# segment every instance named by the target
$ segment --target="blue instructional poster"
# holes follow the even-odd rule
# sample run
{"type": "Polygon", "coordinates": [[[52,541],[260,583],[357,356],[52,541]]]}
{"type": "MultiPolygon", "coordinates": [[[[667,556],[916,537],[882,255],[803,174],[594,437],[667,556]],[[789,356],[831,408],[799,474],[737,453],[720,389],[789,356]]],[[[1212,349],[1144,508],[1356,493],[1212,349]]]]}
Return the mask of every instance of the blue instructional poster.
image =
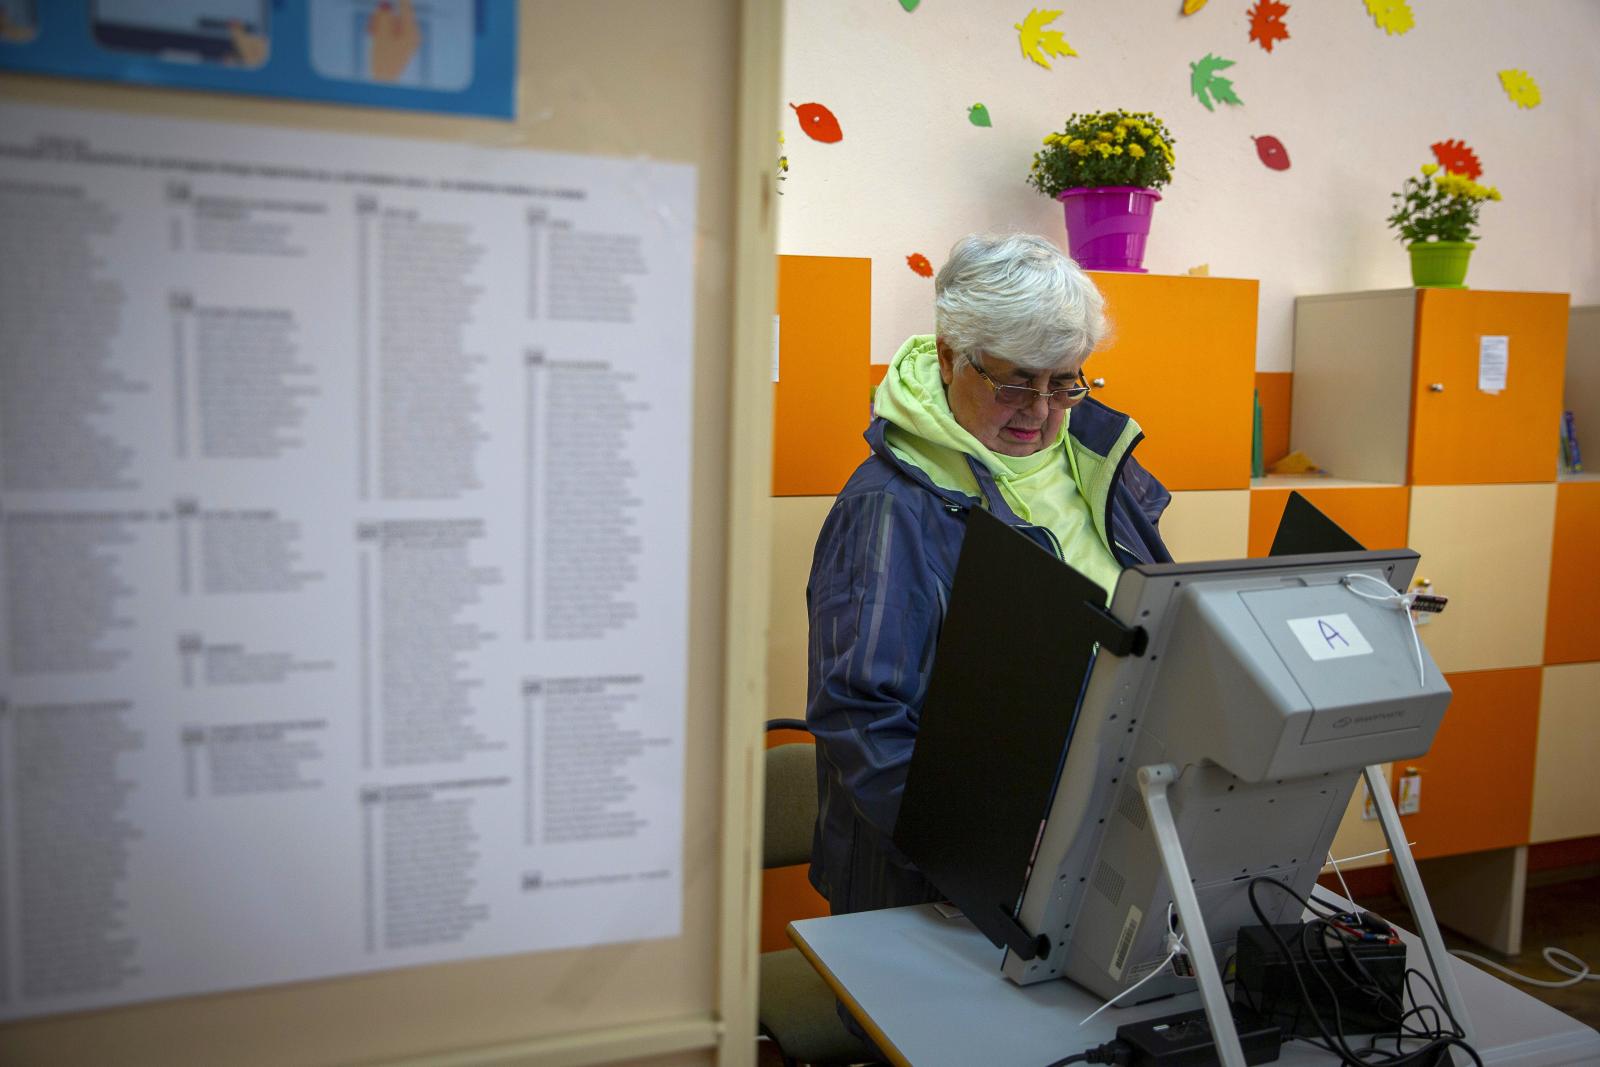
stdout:
{"type": "Polygon", "coordinates": [[[0,69],[394,108],[510,118],[514,116],[517,24],[516,0],[0,0],[0,69]]]}

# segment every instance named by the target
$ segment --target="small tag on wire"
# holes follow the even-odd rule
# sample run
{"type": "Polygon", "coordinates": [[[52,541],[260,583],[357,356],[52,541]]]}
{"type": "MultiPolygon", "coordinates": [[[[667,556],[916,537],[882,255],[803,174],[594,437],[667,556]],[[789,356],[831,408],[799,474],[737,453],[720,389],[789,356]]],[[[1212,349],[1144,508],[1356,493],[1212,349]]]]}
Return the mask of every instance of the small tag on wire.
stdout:
{"type": "Polygon", "coordinates": [[[1442,613],[1447,605],[1449,598],[1443,595],[1419,593],[1413,593],[1410,606],[1413,611],[1435,614],[1442,613]]]}

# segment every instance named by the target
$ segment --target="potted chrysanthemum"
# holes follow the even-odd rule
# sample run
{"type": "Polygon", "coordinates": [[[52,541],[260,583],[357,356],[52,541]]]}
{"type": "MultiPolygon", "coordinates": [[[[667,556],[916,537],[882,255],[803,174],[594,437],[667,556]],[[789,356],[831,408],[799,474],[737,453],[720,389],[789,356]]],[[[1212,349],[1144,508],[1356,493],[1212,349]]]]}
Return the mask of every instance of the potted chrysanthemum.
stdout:
{"type": "Polygon", "coordinates": [[[1410,252],[1413,285],[1420,287],[1463,287],[1471,252],[1475,247],[1479,214],[1483,201],[1502,199],[1497,187],[1482,185],[1466,175],[1441,171],[1436,163],[1423,164],[1420,177],[1414,175],[1405,179],[1400,192],[1392,194],[1396,208],[1387,221],[1410,252]]]}
{"type": "Polygon", "coordinates": [[[1175,140],[1162,122],[1151,113],[1115,110],[1070,116],[1061,130],[1045,135],[1042,149],[1036,152],[1027,182],[1044,195],[1062,202],[1071,256],[1087,269],[1143,272],[1142,264],[1154,203],[1161,198],[1157,191],[1171,180],[1175,140]]]}

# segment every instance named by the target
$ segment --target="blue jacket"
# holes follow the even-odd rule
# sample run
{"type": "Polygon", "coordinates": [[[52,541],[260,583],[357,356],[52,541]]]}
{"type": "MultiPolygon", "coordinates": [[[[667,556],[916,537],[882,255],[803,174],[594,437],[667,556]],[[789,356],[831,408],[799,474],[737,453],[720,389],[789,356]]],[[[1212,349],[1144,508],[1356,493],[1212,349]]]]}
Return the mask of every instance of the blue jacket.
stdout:
{"type": "MultiPolygon", "coordinates": [[[[969,509],[982,506],[1059,555],[1053,535],[1046,528],[1024,524],[1006,502],[984,464],[968,458],[984,499],[937,487],[921,470],[898,459],[885,442],[886,421],[878,416],[865,434],[873,452],[851,476],[825,521],[815,549],[807,593],[810,622],[807,722],[817,741],[819,815],[814,834],[810,880],[836,914],[936,900],[941,896],[891,841],[940,628],[944,618],[969,509]]],[[[1156,525],[1171,496],[1130,454],[1142,435],[1133,421],[1090,398],[1072,411],[1068,432],[1098,531],[1121,565],[1171,561],[1156,525]]]]}

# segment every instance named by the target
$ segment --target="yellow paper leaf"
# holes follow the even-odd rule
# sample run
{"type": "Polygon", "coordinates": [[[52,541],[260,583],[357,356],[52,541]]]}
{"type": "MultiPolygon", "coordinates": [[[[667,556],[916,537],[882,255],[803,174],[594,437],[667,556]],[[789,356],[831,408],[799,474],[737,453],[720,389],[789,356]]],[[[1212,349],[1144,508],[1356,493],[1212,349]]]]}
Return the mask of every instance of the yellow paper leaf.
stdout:
{"type": "Polygon", "coordinates": [[[1182,12],[1185,16],[1192,15],[1202,9],[1206,4],[1208,0],[1184,0],[1182,12]]]}
{"type": "Polygon", "coordinates": [[[1047,69],[1051,69],[1051,65],[1046,56],[1073,56],[1078,55],[1064,39],[1060,31],[1044,29],[1047,25],[1063,13],[1059,10],[1048,10],[1032,9],[1021,24],[1014,24],[1014,29],[1019,30],[1019,44],[1024,57],[1047,69]]]}
{"type": "Polygon", "coordinates": [[[1403,0],[1365,0],[1365,6],[1379,27],[1390,35],[1403,35],[1415,26],[1414,17],[1408,4],[1403,0]]]}
{"type": "Polygon", "coordinates": [[[1499,77],[1505,91],[1511,100],[1520,108],[1533,108],[1541,102],[1540,90],[1533,78],[1523,71],[1512,69],[1499,71],[1499,77]]]}

